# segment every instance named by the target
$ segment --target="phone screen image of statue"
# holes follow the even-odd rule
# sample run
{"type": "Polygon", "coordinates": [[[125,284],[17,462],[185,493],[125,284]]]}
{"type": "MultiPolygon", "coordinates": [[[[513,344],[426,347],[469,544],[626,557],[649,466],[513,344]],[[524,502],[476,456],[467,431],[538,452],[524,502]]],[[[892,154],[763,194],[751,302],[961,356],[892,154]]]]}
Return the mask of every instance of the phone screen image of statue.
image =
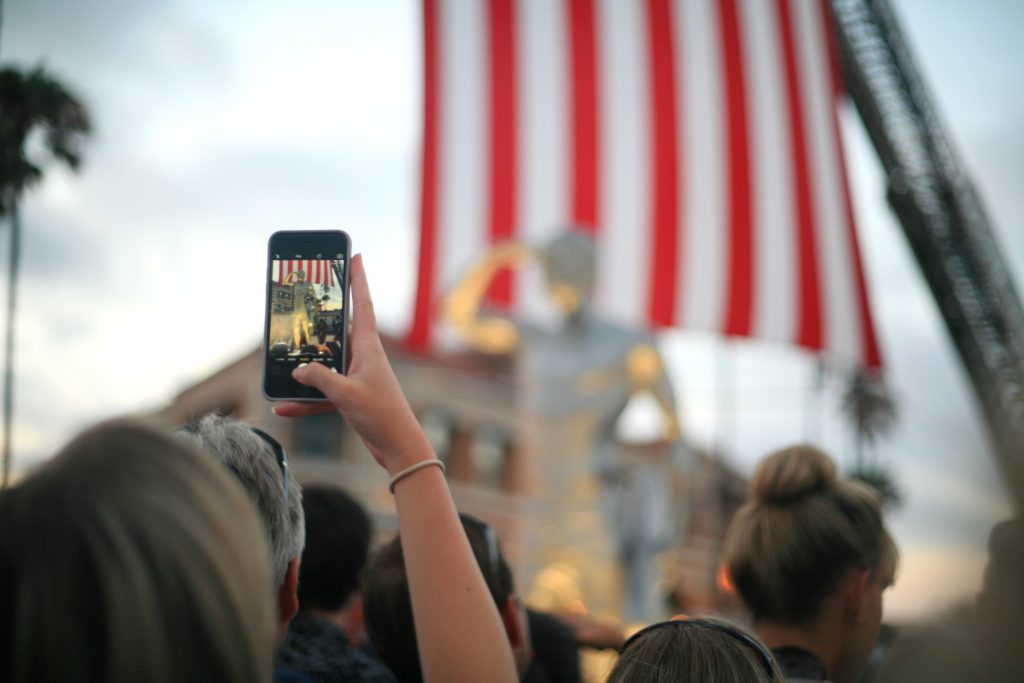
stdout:
{"type": "Polygon", "coordinates": [[[291,370],[300,363],[321,362],[339,370],[342,362],[342,337],[346,322],[343,287],[345,262],[343,258],[331,259],[273,259],[271,270],[270,312],[267,345],[268,363],[274,376],[290,375],[291,370]]]}

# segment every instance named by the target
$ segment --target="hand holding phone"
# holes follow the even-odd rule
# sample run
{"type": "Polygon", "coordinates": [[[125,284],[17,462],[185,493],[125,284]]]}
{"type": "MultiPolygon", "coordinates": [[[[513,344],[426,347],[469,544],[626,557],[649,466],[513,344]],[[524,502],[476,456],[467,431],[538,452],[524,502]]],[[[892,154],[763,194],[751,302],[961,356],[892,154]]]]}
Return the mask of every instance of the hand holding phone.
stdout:
{"type": "Polygon", "coordinates": [[[433,451],[394,374],[378,333],[374,311],[361,256],[352,260],[353,327],[352,332],[352,363],[347,376],[333,373],[315,364],[308,364],[296,372],[302,384],[317,388],[331,402],[314,404],[289,402],[277,404],[273,410],[278,416],[300,417],[336,409],[360,435],[368,449],[380,465],[392,475],[417,462],[434,457],[433,451]]]}
{"type": "Polygon", "coordinates": [[[337,373],[345,373],[348,348],[348,333],[350,238],[343,231],[280,231],[269,237],[268,252],[265,322],[263,393],[269,400],[325,401],[324,395],[316,389],[297,382],[291,375],[295,368],[305,364],[318,364],[337,373]]]}

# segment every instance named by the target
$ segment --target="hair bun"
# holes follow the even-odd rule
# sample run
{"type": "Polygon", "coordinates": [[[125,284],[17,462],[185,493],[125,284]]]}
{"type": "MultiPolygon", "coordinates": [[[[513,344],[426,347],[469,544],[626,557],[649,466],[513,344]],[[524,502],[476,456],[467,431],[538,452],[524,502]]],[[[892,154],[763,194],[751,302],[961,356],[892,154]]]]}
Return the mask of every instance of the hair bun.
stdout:
{"type": "Polygon", "coordinates": [[[776,452],[766,457],[756,469],[750,484],[750,494],[753,499],[763,503],[780,504],[792,502],[807,496],[834,488],[837,480],[835,464],[824,452],[810,445],[795,445],[776,452]]]}

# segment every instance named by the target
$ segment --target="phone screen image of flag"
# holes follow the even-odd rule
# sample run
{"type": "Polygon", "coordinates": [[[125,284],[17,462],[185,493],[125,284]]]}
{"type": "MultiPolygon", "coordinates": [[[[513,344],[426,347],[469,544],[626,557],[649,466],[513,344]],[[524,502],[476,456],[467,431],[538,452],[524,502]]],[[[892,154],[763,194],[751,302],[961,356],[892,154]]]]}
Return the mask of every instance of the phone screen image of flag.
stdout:
{"type": "Polygon", "coordinates": [[[306,259],[302,260],[275,260],[272,279],[279,284],[294,283],[297,277],[296,273],[301,271],[306,282],[317,284],[327,287],[333,287],[336,281],[331,261],[324,259],[306,259]]]}
{"type": "MultiPolygon", "coordinates": [[[[846,174],[838,113],[842,92],[827,0],[422,0],[424,76],[419,265],[410,344],[427,348],[435,337],[440,302],[470,266],[492,246],[509,240],[540,247],[571,225],[593,236],[597,249],[594,311],[628,325],[708,330],[727,336],[777,340],[871,369],[881,366],[846,174]]],[[[517,271],[505,271],[492,283],[486,305],[528,319],[544,295],[517,271]]]]}

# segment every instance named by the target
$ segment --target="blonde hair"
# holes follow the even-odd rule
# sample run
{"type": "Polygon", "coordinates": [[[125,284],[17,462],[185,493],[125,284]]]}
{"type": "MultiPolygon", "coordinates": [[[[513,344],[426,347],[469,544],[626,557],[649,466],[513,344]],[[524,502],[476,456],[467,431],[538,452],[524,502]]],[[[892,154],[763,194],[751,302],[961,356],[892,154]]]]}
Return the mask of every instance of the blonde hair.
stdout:
{"type": "Polygon", "coordinates": [[[872,488],[858,482],[838,479],[834,462],[824,453],[809,445],[796,445],[771,454],[760,463],[751,480],[749,500],[736,514],[726,535],[724,558],[728,573],[740,596],[757,619],[765,618],[795,624],[808,623],[817,615],[825,598],[834,591],[842,577],[852,568],[861,567],[875,572],[893,568],[897,553],[892,538],[884,526],[879,496],[872,488]]]}
{"type": "Polygon", "coordinates": [[[76,438],[61,453],[14,489],[0,494],[0,679],[11,681],[137,681],[166,682],[188,680],[269,681],[274,640],[274,615],[267,543],[252,505],[224,469],[172,434],[130,420],[99,425],[76,438]]]}

